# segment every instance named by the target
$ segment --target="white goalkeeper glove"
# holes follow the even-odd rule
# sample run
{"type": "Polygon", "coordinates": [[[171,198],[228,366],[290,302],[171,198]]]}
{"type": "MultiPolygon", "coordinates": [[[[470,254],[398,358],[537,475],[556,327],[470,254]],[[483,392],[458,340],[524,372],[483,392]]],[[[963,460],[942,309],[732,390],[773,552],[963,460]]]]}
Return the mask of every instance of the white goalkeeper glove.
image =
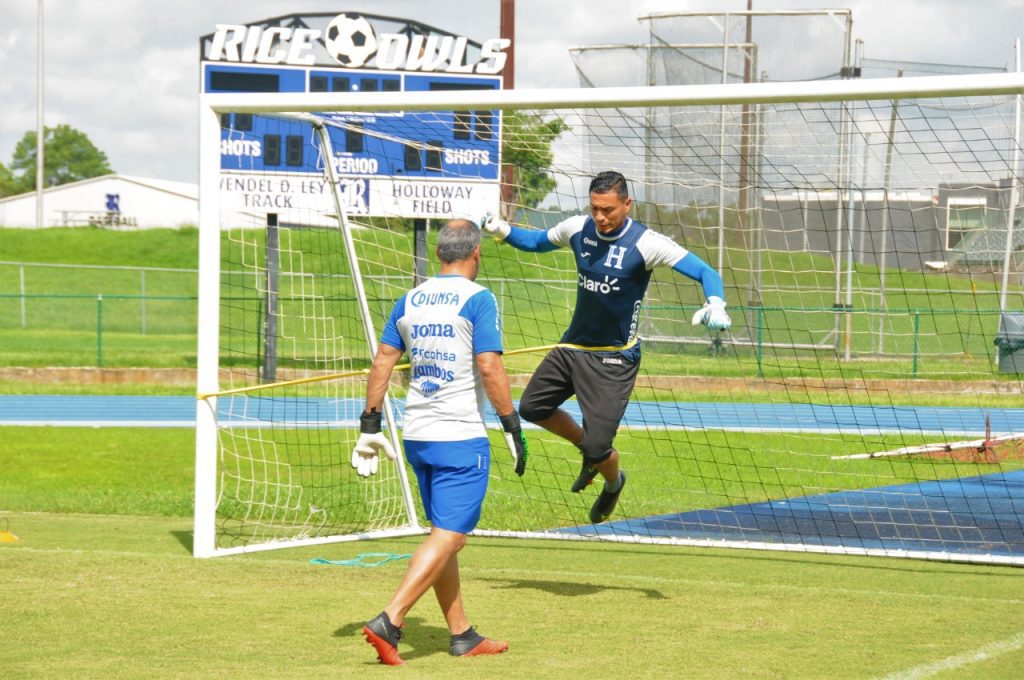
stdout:
{"type": "Polygon", "coordinates": [[[506,222],[496,218],[493,213],[488,212],[479,220],[479,228],[483,231],[491,235],[498,240],[505,240],[511,231],[511,226],[506,222]]]}
{"type": "Polygon", "coordinates": [[[693,316],[691,322],[694,325],[704,324],[709,330],[716,331],[727,330],[731,325],[731,319],[725,310],[726,302],[717,296],[709,296],[703,307],[698,310],[693,316]]]}
{"type": "Polygon", "coordinates": [[[354,447],[351,461],[352,467],[356,469],[359,476],[366,477],[376,474],[379,466],[379,454],[382,449],[389,459],[397,461],[397,456],[390,442],[381,432],[381,413],[374,408],[368,413],[364,412],[360,418],[360,435],[354,447]]]}
{"type": "Polygon", "coordinates": [[[514,410],[511,414],[499,417],[503,430],[504,438],[515,463],[515,473],[521,477],[525,472],[528,455],[528,445],[522,430],[521,423],[518,415],[514,410]]]}

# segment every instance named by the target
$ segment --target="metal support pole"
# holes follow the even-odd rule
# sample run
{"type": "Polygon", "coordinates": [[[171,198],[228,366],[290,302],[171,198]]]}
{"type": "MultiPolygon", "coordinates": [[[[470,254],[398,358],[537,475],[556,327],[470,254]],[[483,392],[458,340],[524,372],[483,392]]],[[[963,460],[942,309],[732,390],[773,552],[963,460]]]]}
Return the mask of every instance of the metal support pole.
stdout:
{"type": "Polygon", "coordinates": [[[21,312],[21,324],[22,328],[27,328],[26,295],[25,274],[24,267],[22,264],[19,268],[20,302],[21,312]]]}
{"type": "MultiPolygon", "coordinates": [[[[720,108],[719,172],[719,224],[717,268],[720,273],[724,268],[725,228],[725,151],[726,115],[727,107],[723,104],[720,108]]],[[[731,17],[729,13],[724,13],[724,30],[721,80],[723,85],[728,83],[729,27],[731,17]]]]}
{"type": "Polygon", "coordinates": [[[45,227],[44,208],[45,157],[44,144],[45,137],[44,114],[44,0],[37,0],[37,123],[36,166],[36,226],[40,228],[45,227]]]}
{"type": "Polygon", "coordinates": [[[266,310],[264,330],[264,359],[262,369],[262,379],[266,382],[274,382],[276,378],[276,347],[278,312],[279,272],[280,268],[279,255],[280,251],[278,219],[277,213],[267,213],[266,220],[266,310]]]}
{"type": "Polygon", "coordinates": [[[140,270],[140,285],[141,315],[141,331],[142,335],[146,335],[147,331],[146,306],[146,290],[145,269],[140,270]]]}
{"type": "Polygon", "coordinates": [[[866,201],[866,188],[868,181],[868,166],[869,160],[870,142],[873,132],[869,132],[863,135],[864,141],[864,147],[862,159],[862,169],[860,187],[860,200],[861,210],[859,222],[859,243],[856,261],[862,264],[865,262],[866,238],[869,225],[867,218],[868,210],[868,205],[866,201]]]}
{"type": "MultiPolygon", "coordinates": [[[[1016,215],[1016,209],[1019,198],[1019,168],[1021,141],[1021,95],[1017,94],[1014,99],[1014,129],[1012,162],[1010,174],[1011,185],[1010,194],[1010,201],[1007,218],[1007,232],[1004,253],[1003,269],[1000,296],[1000,314],[1005,311],[1007,299],[1007,291],[1009,283],[1009,273],[1012,262],[1013,241],[1016,215]]],[[[1021,69],[1020,39],[1016,39],[1014,47],[1016,71],[1020,73],[1021,69]]],[[[997,365],[999,360],[999,351],[997,346],[995,358],[997,365]]]]}
{"type": "MultiPolygon", "coordinates": [[[[339,218],[339,230],[351,270],[352,278],[368,348],[371,357],[376,356],[377,346],[376,334],[369,308],[359,261],[347,216],[339,194],[338,182],[333,163],[325,162],[325,172],[330,186],[335,209],[339,218]]],[[[393,446],[399,457],[396,467],[400,483],[408,521],[412,528],[418,528],[419,524],[398,436],[397,420],[387,390],[383,402],[383,415],[388,428],[388,435],[393,446]]],[[[322,123],[316,122],[314,127],[321,146],[321,152],[326,160],[335,157],[329,134],[322,123]]]]}
{"type": "MultiPolygon", "coordinates": [[[[509,46],[505,49],[506,61],[502,73],[502,89],[515,89],[515,0],[500,0],[500,38],[509,40],[509,46]]],[[[511,204],[514,199],[514,186],[516,179],[514,165],[505,164],[501,165],[501,184],[500,193],[502,205],[501,216],[509,220],[512,216],[505,211],[511,211],[511,204]]]]}
{"type": "MultiPolygon", "coordinates": [[[[889,221],[889,191],[892,172],[894,139],[898,112],[899,100],[893,99],[892,108],[887,135],[887,146],[883,182],[883,196],[879,269],[880,276],[879,287],[879,308],[878,335],[878,354],[882,355],[884,351],[884,330],[886,299],[886,273],[889,221]]],[[[898,77],[902,78],[904,69],[900,68],[898,72],[898,77]]]]}
{"type": "MultiPolygon", "coordinates": [[[[846,287],[844,308],[845,312],[844,361],[850,361],[852,357],[852,330],[853,308],[853,283],[854,261],[854,207],[852,177],[852,168],[847,173],[848,182],[847,225],[846,287]]],[[[852,160],[852,137],[848,157],[852,160]]],[[[863,193],[861,189],[862,205],[863,203],[863,193]]]]}
{"type": "Polygon", "coordinates": [[[834,264],[836,273],[835,280],[835,295],[833,307],[836,311],[834,317],[833,336],[837,349],[841,315],[844,305],[842,294],[843,284],[843,243],[844,239],[843,222],[843,211],[844,189],[850,189],[846,185],[848,181],[847,177],[848,131],[849,121],[847,103],[843,102],[840,105],[840,126],[839,153],[837,169],[835,225],[834,264]]]}
{"type": "Polygon", "coordinates": [[[103,334],[103,301],[102,294],[97,295],[97,367],[103,367],[103,352],[102,348],[103,344],[102,338],[103,334]]]}
{"type": "Polygon", "coordinates": [[[427,220],[418,218],[413,220],[414,236],[414,272],[413,285],[417,286],[427,279],[426,273],[427,251],[427,220]]]}

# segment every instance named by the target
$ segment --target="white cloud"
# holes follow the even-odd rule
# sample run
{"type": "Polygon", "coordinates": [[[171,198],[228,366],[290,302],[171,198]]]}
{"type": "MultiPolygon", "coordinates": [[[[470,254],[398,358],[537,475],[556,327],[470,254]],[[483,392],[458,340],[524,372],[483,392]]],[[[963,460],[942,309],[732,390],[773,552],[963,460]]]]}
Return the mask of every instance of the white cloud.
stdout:
{"type": "MultiPolygon", "coordinates": [[[[245,22],[292,13],[334,13],[348,9],[387,16],[406,17],[478,40],[498,36],[500,3],[474,3],[472,12],[462,0],[362,0],[350,7],[333,0],[308,0],[299,6],[284,0],[254,0],[244,3],[221,0],[182,0],[172,3],[131,0],[104,3],[73,0],[46,0],[46,124],[67,123],[83,131],[107,154],[118,172],[192,181],[196,176],[196,120],[199,36],[212,32],[216,22],[245,22]]],[[[855,37],[863,38],[867,57],[956,64],[1001,66],[1012,63],[1012,41],[1024,28],[1020,18],[1024,0],[994,0],[980,5],[954,0],[902,0],[898,2],[850,0],[841,4],[853,9],[855,37]]],[[[636,17],[650,13],[701,9],[742,10],[747,4],[741,0],[708,0],[684,2],[669,0],[588,0],[584,1],[518,0],[516,85],[529,88],[577,87],[578,80],[568,51],[571,47],[608,43],[632,43],[646,39],[647,26],[636,17]]],[[[0,95],[4,100],[4,114],[0,119],[0,162],[8,163],[17,140],[35,127],[36,67],[36,4],[25,0],[0,0],[0,74],[0,95]]],[[[824,4],[817,0],[757,0],[758,10],[816,8],[824,4]]]]}

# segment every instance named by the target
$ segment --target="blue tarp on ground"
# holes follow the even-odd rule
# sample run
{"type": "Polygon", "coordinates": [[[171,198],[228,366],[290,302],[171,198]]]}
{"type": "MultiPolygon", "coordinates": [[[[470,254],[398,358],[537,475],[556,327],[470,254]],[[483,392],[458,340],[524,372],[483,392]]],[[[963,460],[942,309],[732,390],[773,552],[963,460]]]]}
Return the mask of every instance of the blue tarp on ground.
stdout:
{"type": "Polygon", "coordinates": [[[986,475],[849,491],[619,521],[562,529],[564,533],[592,536],[629,534],[680,539],[780,543],[894,551],[918,551],[1024,556],[1024,470],[986,475]]]}

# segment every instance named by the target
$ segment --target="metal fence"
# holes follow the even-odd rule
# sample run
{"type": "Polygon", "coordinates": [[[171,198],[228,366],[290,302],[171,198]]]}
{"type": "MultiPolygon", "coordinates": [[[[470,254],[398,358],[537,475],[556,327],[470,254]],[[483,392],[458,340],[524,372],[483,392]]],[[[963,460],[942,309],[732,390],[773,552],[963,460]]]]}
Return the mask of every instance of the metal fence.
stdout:
{"type": "MultiPolygon", "coordinates": [[[[987,376],[998,375],[999,349],[995,342],[1001,317],[996,291],[963,291],[945,296],[954,305],[888,305],[875,287],[856,291],[852,309],[800,304],[729,306],[734,326],[724,338],[712,338],[689,324],[695,306],[665,303],[656,283],[641,314],[640,332],[651,352],[665,356],[726,353],[736,359],[729,368],[759,377],[801,355],[817,356],[816,366],[846,364],[882,375],[895,372],[910,377],[964,374],[987,376]]],[[[195,367],[197,320],[196,270],[180,269],[0,262],[0,366],[169,367],[195,367]]],[[[547,305],[557,307],[548,334],[554,343],[571,314],[575,300],[576,281],[526,280],[480,277],[479,282],[492,289],[507,320],[528,318],[533,299],[543,294],[547,305]]],[[[412,284],[411,277],[378,276],[365,278],[371,306],[381,318],[387,318],[397,290],[412,284]]],[[[932,301],[936,290],[900,288],[902,300],[932,301]]],[[[505,328],[507,345],[517,344],[516,329],[511,324],[505,328]]],[[[253,282],[253,309],[260,309],[259,282],[253,282]]]]}

